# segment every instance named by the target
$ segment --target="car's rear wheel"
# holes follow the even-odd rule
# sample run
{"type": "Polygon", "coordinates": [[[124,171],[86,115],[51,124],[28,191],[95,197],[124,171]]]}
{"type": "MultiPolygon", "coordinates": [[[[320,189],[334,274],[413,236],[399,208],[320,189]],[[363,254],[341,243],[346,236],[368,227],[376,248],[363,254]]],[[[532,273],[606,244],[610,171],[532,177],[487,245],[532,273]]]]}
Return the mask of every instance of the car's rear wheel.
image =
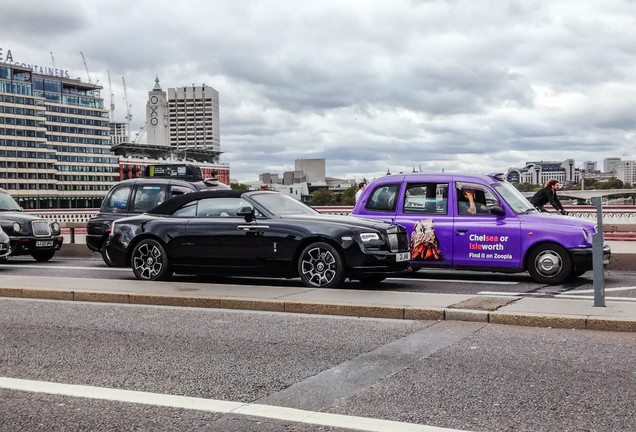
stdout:
{"type": "Polygon", "coordinates": [[[30,255],[37,261],[40,262],[46,262],[53,258],[55,252],[56,251],[53,250],[49,251],[34,252],[30,255]]]}
{"type": "Polygon", "coordinates": [[[537,282],[551,284],[560,284],[570,277],[573,270],[572,261],[568,253],[562,246],[554,244],[546,244],[535,247],[528,256],[527,264],[528,270],[532,278],[537,282]]]}
{"type": "Polygon", "coordinates": [[[298,273],[304,284],[309,287],[338,287],[343,283],[345,276],[345,269],[343,260],[339,252],[335,247],[323,242],[316,242],[306,247],[300,254],[298,262],[298,273]]]}
{"type": "Polygon", "coordinates": [[[141,280],[167,280],[172,274],[172,272],[167,254],[162,244],[155,240],[151,239],[143,239],[134,248],[131,258],[131,266],[136,277],[141,280]]]}

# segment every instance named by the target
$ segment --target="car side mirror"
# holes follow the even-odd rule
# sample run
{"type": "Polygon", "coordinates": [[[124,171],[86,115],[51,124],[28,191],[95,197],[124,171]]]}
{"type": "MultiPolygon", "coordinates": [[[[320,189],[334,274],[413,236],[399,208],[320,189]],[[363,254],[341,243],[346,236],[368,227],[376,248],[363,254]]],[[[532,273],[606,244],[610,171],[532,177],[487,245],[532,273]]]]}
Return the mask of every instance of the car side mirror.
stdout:
{"type": "Polygon", "coordinates": [[[491,212],[491,214],[498,216],[505,216],[505,211],[502,206],[496,205],[494,206],[492,206],[490,210],[491,212]]]}
{"type": "Polygon", "coordinates": [[[239,209],[237,213],[237,216],[245,218],[246,222],[250,222],[254,220],[255,218],[255,213],[253,207],[247,206],[239,208],[239,209]]]}

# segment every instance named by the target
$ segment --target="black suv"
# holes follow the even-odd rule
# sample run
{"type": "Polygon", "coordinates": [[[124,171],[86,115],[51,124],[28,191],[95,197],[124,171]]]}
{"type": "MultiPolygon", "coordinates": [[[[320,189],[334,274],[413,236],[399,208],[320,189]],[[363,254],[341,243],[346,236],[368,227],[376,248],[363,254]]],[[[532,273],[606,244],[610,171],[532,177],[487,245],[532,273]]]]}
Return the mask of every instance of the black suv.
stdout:
{"type": "Polygon", "coordinates": [[[110,230],[110,226],[113,221],[125,217],[140,214],[175,196],[200,190],[229,189],[229,186],[219,182],[217,178],[204,179],[198,166],[190,164],[167,164],[145,166],[140,178],[124,180],[114,185],[109,191],[103,201],[99,212],[88,221],[86,241],[89,250],[100,252],[105,263],[110,266],[114,265],[106,252],[106,245],[110,230]]]}
{"type": "MultiPolygon", "coordinates": [[[[0,226],[9,238],[11,249],[10,256],[25,255],[31,255],[36,261],[43,262],[50,260],[61,247],[63,242],[60,225],[58,222],[49,220],[24,212],[6,190],[0,188],[0,226]]],[[[7,256],[0,252],[0,261],[6,260],[7,256]]]]}

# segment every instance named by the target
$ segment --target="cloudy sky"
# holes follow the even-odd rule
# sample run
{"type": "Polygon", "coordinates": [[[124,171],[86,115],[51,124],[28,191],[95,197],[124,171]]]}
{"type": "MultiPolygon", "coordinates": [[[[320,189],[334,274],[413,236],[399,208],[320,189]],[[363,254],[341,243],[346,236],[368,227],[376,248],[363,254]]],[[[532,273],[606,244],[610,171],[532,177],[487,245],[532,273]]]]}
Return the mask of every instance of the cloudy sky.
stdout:
{"type": "Polygon", "coordinates": [[[231,178],[251,182],[262,172],[282,173],[293,168],[295,158],[326,158],[327,176],[370,179],[384,174],[420,170],[428,172],[450,171],[493,172],[537,160],[556,161],[573,158],[580,167],[585,160],[597,161],[599,170],[605,157],[636,158],[636,3],[632,0],[490,0],[259,0],[94,0],[18,1],[0,0],[0,48],[5,57],[10,49],[14,61],[51,66],[54,57],[56,66],[88,80],[80,52],[84,52],[92,81],[103,82],[105,103],[111,102],[107,75],[110,70],[116,120],[123,120],[126,114],[121,76],[125,77],[134,132],[144,125],[146,99],[157,75],[163,88],[193,85],[210,85],[220,92],[222,161],[231,164],[231,178]]]}

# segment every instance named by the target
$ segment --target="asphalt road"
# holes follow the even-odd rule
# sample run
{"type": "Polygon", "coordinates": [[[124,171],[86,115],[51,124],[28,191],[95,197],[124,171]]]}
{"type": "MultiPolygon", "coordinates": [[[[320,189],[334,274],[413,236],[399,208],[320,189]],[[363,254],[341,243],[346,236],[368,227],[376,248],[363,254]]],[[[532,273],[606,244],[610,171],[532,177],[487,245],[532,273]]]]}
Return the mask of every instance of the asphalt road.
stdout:
{"type": "MultiPolygon", "coordinates": [[[[356,281],[344,283],[347,289],[361,288],[394,291],[422,292],[448,294],[513,293],[521,293],[531,296],[550,296],[558,294],[578,293],[593,290],[593,272],[588,272],[580,277],[559,285],[547,285],[534,282],[527,273],[509,274],[501,273],[430,269],[399,275],[374,285],[362,284],[356,281]]],[[[117,280],[122,279],[135,280],[134,275],[129,268],[109,268],[97,254],[95,257],[72,257],[56,256],[48,263],[37,263],[30,257],[11,257],[7,263],[0,265],[0,274],[54,277],[100,278],[117,280]]],[[[604,283],[607,296],[636,300],[636,271],[614,270],[606,270],[604,283]]],[[[228,278],[224,277],[175,275],[172,280],[183,282],[236,283],[250,285],[303,286],[300,279],[228,278]]]]}
{"type": "Polygon", "coordinates": [[[431,428],[411,428],[406,424],[428,425],[464,431],[634,431],[636,334],[522,327],[452,321],[383,320],[205,309],[67,302],[0,298],[0,431],[215,431],[234,432],[257,431],[345,431],[354,429],[390,431],[427,430],[431,428]]]}

